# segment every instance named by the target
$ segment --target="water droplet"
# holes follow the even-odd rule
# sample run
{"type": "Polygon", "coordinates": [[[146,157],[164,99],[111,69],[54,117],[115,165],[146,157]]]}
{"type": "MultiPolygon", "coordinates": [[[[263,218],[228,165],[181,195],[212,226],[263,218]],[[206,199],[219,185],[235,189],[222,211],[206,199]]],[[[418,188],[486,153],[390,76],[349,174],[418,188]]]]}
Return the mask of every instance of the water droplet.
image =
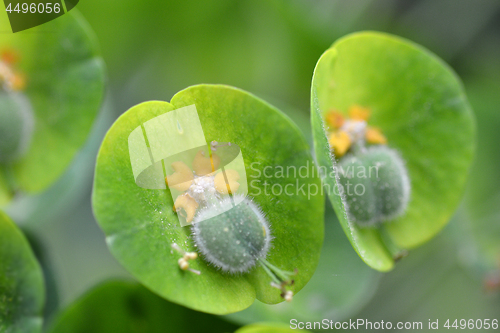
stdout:
{"type": "Polygon", "coordinates": [[[177,122],[177,129],[179,133],[179,134],[183,134],[183,132],[184,134],[183,129],[180,124],[178,120],[177,122]]]}

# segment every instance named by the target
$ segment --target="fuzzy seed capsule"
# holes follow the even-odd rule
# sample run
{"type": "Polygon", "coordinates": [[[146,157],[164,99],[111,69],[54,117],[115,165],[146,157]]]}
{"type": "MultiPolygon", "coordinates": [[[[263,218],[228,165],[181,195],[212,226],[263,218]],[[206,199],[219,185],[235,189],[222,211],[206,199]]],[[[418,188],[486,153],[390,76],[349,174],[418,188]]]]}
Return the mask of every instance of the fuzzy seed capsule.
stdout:
{"type": "Polygon", "coordinates": [[[354,221],[360,224],[366,225],[375,223],[378,216],[377,203],[375,191],[368,176],[360,174],[365,171],[366,166],[363,159],[353,155],[343,157],[338,166],[339,172],[340,183],[342,187],[341,191],[344,195],[346,205],[350,220],[354,221]]]}
{"type": "Polygon", "coordinates": [[[408,204],[410,192],[410,183],[404,162],[397,152],[385,146],[381,145],[371,147],[355,152],[339,161],[338,168],[338,173],[345,200],[344,203],[350,220],[355,222],[362,226],[366,226],[376,224],[396,218],[403,214],[408,204]]]}
{"type": "Polygon", "coordinates": [[[205,260],[223,271],[231,273],[245,273],[255,266],[258,259],[264,259],[269,251],[271,236],[268,223],[259,207],[247,197],[233,208],[233,201],[232,197],[226,197],[216,204],[206,207],[197,214],[192,226],[193,239],[205,260]],[[206,220],[206,216],[214,216],[206,220]]]}

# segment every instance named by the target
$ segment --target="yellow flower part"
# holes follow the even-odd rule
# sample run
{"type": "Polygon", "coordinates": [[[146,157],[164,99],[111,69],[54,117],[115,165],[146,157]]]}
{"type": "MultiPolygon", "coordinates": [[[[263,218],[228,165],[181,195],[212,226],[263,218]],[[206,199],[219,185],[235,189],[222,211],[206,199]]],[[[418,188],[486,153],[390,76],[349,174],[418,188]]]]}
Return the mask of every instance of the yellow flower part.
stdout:
{"type": "Polygon", "coordinates": [[[358,105],[354,105],[350,107],[349,111],[349,115],[350,119],[354,120],[363,121],[368,121],[369,118],[371,113],[370,109],[362,107],[358,105]]]}
{"type": "Polygon", "coordinates": [[[326,116],[326,121],[331,128],[338,129],[342,127],[345,121],[344,116],[340,113],[334,110],[331,110],[326,116]]]}
{"type": "Polygon", "coordinates": [[[5,49],[7,50],[3,50],[1,54],[1,61],[9,65],[12,65],[18,62],[20,58],[20,55],[15,51],[11,49],[5,49]]]}
{"type": "Polygon", "coordinates": [[[174,173],[171,175],[166,175],[165,179],[167,186],[175,189],[182,192],[188,190],[194,178],[194,176],[191,170],[184,162],[180,161],[176,161],[171,164],[172,168],[174,169],[174,173]]]}
{"type": "Polygon", "coordinates": [[[366,130],[365,134],[365,138],[368,143],[373,144],[387,144],[387,139],[378,128],[370,127],[369,126],[366,130]]]}
{"type": "Polygon", "coordinates": [[[207,157],[205,152],[200,150],[196,155],[193,161],[193,170],[198,176],[202,176],[207,175],[217,170],[220,164],[220,157],[214,153],[212,156],[207,157]]]}
{"type": "Polygon", "coordinates": [[[237,181],[240,177],[237,171],[229,169],[230,170],[225,170],[226,178],[227,176],[228,183],[226,184],[223,172],[218,173],[215,177],[214,180],[215,189],[220,193],[223,194],[233,193],[237,191],[240,185],[237,181]]]}
{"type": "Polygon", "coordinates": [[[177,197],[174,204],[174,210],[179,213],[182,208],[185,211],[186,215],[186,220],[189,224],[192,221],[195,215],[198,204],[189,194],[185,193],[177,197]]]}
{"type": "Polygon", "coordinates": [[[19,60],[19,55],[12,50],[4,50],[0,56],[0,83],[5,83],[8,89],[15,91],[23,90],[26,86],[26,80],[24,75],[14,70],[13,67],[19,60]]]}
{"type": "Polygon", "coordinates": [[[17,73],[10,77],[10,85],[11,89],[15,91],[19,91],[24,90],[24,89],[26,86],[26,81],[24,75],[17,73]]]}
{"type": "Polygon", "coordinates": [[[329,143],[336,157],[340,157],[344,155],[348,150],[352,144],[350,136],[345,132],[343,131],[339,131],[337,132],[331,133],[329,139],[329,143]]]}

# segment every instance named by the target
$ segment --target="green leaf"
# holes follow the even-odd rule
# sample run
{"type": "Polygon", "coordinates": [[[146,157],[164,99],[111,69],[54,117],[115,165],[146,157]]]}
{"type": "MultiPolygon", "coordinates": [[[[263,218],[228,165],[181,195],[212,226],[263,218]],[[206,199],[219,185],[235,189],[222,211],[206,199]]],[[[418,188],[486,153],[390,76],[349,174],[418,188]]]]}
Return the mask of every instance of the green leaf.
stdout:
{"type": "Polygon", "coordinates": [[[26,86],[17,92],[0,91],[1,95],[14,96],[21,101],[20,110],[25,131],[22,136],[25,146],[19,146],[15,153],[20,156],[11,156],[12,160],[4,163],[4,168],[11,169],[15,190],[20,189],[27,192],[40,192],[52,184],[62,174],[86,139],[100,106],[104,90],[104,65],[100,57],[91,31],[79,13],[73,11],[41,26],[20,33],[0,35],[0,52],[6,52],[19,59],[15,62],[9,65],[12,71],[25,78],[26,86]]]}
{"type": "Polygon", "coordinates": [[[296,295],[291,303],[284,303],[277,305],[267,305],[257,301],[250,307],[243,311],[228,315],[227,318],[238,323],[247,324],[257,322],[269,321],[289,323],[292,317],[300,321],[320,321],[325,318],[336,321],[340,321],[355,315],[370,299],[376,291],[381,274],[369,268],[358,256],[343,233],[342,229],[332,208],[328,205],[325,218],[325,239],[319,263],[315,273],[307,285],[296,295]]]}
{"type": "Polygon", "coordinates": [[[0,207],[1,207],[6,204],[10,201],[12,197],[12,193],[8,185],[8,183],[3,171],[0,168],[0,207]]]}
{"type": "Polygon", "coordinates": [[[24,333],[31,332],[40,332],[42,325],[42,310],[44,302],[44,283],[41,269],[32,251],[28,242],[22,233],[8,217],[4,213],[0,211],[0,332],[24,333]]]}
{"type": "Polygon", "coordinates": [[[103,283],[86,293],[56,317],[48,332],[53,333],[103,333],[116,332],[125,333],[129,332],[156,333],[212,332],[216,333],[225,332],[233,332],[237,327],[215,316],[197,312],[166,301],[154,294],[138,283],[126,281],[114,280],[103,283]]]}
{"type": "Polygon", "coordinates": [[[393,252],[399,248],[414,248],[435,236],[446,224],[460,201],[473,155],[475,125],[472,111],[469,106],[460,81],[451,69],[433,54],[419,46],[394,36],[372,32],[364,32],[350,35],[341,39],[322,55],[315,69],[312,85],[311,115],[315,150],[319,166],[327,169],[323,180],[329,191],[329,196],[343,228],[356,251],[369,266],[381,271],[389,271],[394,265],[393,252]],[[333,163],[325,131],[324,117],[332,108],[345,114],[349,107],[356,104],[371,109],[370,125],[380,128],[388,140],[388,145],[398,151],[406,163],[411,183],[410,203],[405,214],[379,228],[361,228],[347,220],[345,209],[340,196],[333,193],[337,183],[332,173],[333,163]]]}
{"type": "MultiPolygon", "coordinates": [[[[106,135],[98,155],[93,193],[93,208],[96,219],[106,235],[106,241],[111,251],[121,264],[142,283],[155,292],[169,300],[197,310],[219,314],[225,314],[242,310],[251,305],[255,298],[270,304],[281,302],[280,291],[270,286],[270,278],[261,266],[244,275],[233,275],[222,273],[201,259],[190,262],[192,268],[201,271],[201,276],[188,271],[181,271],[177,262],[181,255],[171,249],[174,242],[187,251],[195,251],[189,229],[180,227],[178,219],[171,209],[173,204],[169,191],[144,189],[136,185],[132,171],[127,140],[131,132],[146,121],[175,109],[195,104],[204,132],[206,141],[231,142],[239,145],[244,159],[250,194],[266,215],[274,238],[267,259],[272,264],[286,271],[298,270],[293,289],[296,293],[304,286],[313,274],[318,261],[323,238],[324,203],[322,194],[313,195],[321,186],[312,163],[307,144],[296,126],[279,111],[249,93],[228,86],[212,85],[200,85],[188,88],[175,95],[171,102],[146,102],[131,108],[118,119],[106,135]],[[301,170],[304,177],[294,177],[292,170],[287,178],[279,174],[278,167],[301,170]],[[290,195],[271,191],[271,187],[277,184],[277,188],[288,186],[290,195]]],[[[167,140],[163,143],[167,147],[173,143],[167,140]]]]}
{"type": "MultiPolygon", "coordinates": [[[[250,325],[238,329],[235,333],[289,333],[296,332],[296,329],[292,329],[288,326],[283,324],[269,323],[258,323],[250,325]]],[[[304,330],[299,330],[306,333],[310,331],[304,330]]]]}

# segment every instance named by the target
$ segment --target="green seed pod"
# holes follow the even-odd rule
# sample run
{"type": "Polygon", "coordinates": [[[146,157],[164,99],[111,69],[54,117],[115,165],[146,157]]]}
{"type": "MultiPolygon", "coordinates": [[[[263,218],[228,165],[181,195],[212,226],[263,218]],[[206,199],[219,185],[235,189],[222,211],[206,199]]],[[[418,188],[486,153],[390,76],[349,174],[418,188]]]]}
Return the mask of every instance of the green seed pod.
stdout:
{"type": "Polygon", "coordinates": [[[20,93],[0,91],[0,162],[10,162],[21,156],[27,149],[31,138],[34,120],[30,104],[26,98],[20,93]]]}
{"type": "Polygon", "coordinates": [[[378,145],[357,151],[352,154],[341,159],[338,165],[338,175],[342,186],[341,193],[350,220],[355,222],[362,226],[367,226],[391,220],[403,214],[408,204],[410,193],[410,181],[403,161],[397,152],[383,145],[378,145]]]}
{"type": "Polygon", "coordinates": [[[377,199],[381,220],[391,220],[403,214],[407,207],[410,195],[410,182],[406,168],[403,161],[396,151],[383,146],[376,146],[368,150],[369,154],[366,155],[369,165],[377,165],[378,175],[372,178],[377,194],[377,199]]]}
{"type": "Polygon", "coordinates": [[[362,172],[365,168],[364,160],[353,155],[348,155],[342,159],[338,166],[339,175],[341,187],[340,192],[345,199],[344,202],[348,208],[350,220],[366,225],[375,223],[379,213],[377,205],[376,195],[370,179],[361,175],[362,172]]]}
{"type": "Polygon", "coordinates": [[[194,219],[192,227],[193,239],[199,251],[208,262],[225,272],[234,273],[245,273],[255,266],[258,259],[265,259],[269,249],[272,238],[270,232],[268,223],[259,207],[247,197],[237,205],[233,207],[233,198],[227,197],[220,202],[209,206],[200,211],[194,219]],[[209,218],[206,216],[214,216],[209,218]]]}

